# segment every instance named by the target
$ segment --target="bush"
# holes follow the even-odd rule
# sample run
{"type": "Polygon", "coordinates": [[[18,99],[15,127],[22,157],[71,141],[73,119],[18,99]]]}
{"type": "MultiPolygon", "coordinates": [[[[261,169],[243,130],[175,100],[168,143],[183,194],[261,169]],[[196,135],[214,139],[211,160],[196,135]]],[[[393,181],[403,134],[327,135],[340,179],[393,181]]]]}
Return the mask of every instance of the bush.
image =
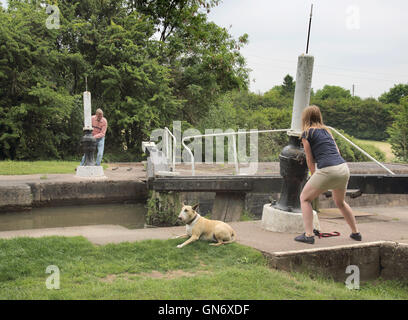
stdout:
{"type": "MultiPolygon", "coordinates": [[[[333,134],[342,156],[347,162],[356,162],[373,161],[370,159],[357,149],[351,145],[341,137],[334,132],[333,134]]],[[[377,160],[381,162],[385,161],[386,157],[385,153],[376,147],[375,146],[358,142],[351,136],[347,134],[342,130],[337,129],[340,133],[357,145],[366,152],[377,160]]]]}
{"type": "Polygon", "coordinates": [[[393,153],[394,153],[399,161],[406,162],[408,161],[408,97],[401,99],[401,107],[396,110],[394,115],[395,117],[395,121],[392,126],[388,128],[388,132],[390,136],[389,142],[391,143],[393,153]]]}
{"type": "Polygon", "coordinates": [[[172,226],[176,226],[181,224],[178,220],[178,215],[180,211],[182,206],[179,192],[160,192],[152,191],[149,195],[147,206],[146,224],[159,227],[172,226]]]}

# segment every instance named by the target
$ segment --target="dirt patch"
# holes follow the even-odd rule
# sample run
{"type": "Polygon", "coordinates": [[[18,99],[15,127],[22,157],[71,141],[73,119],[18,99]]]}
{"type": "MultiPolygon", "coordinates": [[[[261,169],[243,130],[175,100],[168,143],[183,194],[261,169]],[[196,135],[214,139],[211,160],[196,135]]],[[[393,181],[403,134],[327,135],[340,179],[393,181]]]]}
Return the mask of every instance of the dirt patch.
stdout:
{"type": "Polygon", "coordinates": [[[183,277],[193,277],[199,275],[206,274],[210,274],[210,272],[208,271],[202,271],[204,270],[193,272],[189,272],[182,270],[174,270],[163,273],[162,273],[158,271],[154,270],[148,273],[144,273],[138,274],[139,276],[144,277],[149,277],[159,279],[171,279],[183,277]]]}
{"type": "Polygon", "coordinates": [[[202,270],[194,272],[189,272],[182,270],[172,270],[164,273],[154,270],[150,272],[141,273],[137,273],[131,274],[133,273],[110,274],[105,277],[100,279],[101,282],[108,283],[113,283],[117,279],[123,279],[127,281],[131,281],[134,280],[134,277],[140,277],[144,278],[149,277],[155,279],[172,279],[184,277],[192,277],[204,274],[211,274],[211,272],[209,271],[202,270]]]}
{"type": "Polygon", "coordinates": [[[113,274],[109,275],[108,275],[104,278],[100,279],[101,282],[110,283],[111,283],[116,279],[117,275],[113,274]]]}

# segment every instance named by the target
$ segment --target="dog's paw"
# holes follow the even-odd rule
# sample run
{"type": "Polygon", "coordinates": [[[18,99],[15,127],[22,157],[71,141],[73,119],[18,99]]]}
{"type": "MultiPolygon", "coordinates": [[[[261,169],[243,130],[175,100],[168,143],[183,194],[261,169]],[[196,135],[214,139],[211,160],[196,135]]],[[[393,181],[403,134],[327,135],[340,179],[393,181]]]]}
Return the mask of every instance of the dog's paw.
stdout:
{"type": "Polygon", "coordinates": [[[182,244],[178,245],[177,244],[177,248],[182,248],[182,244]]]}

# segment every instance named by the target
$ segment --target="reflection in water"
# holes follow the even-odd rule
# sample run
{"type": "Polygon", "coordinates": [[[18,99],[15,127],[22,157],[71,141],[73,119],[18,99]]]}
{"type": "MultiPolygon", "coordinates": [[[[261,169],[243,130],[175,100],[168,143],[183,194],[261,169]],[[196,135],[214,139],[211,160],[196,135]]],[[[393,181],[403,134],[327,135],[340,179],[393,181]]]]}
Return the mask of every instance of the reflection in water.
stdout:
{"type": "Polygon", "coordinates": [[[0,213],[0,231],[4,231],[28,229],[80,226],[107,224],[120,225],[130,229],[144,228],[146,208],[143,204],[137,203],[131,204],[114,204],[92,205],[70,206],[39,208],[35,208],[29,211],[22,212],[0,213]]]}

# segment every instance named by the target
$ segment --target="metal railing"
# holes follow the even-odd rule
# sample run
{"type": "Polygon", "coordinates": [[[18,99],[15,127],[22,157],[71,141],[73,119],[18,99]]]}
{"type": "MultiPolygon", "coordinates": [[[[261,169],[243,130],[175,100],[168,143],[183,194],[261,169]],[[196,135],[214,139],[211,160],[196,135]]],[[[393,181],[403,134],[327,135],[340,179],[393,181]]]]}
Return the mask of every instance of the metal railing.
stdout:
{"type": "MultiPolygon", "coordinates": [[[[234,159],[235,171],[239,173],[239,167],[236,146],[236,142],[235,135],[242,134],[256,133],[279,132],[287,132],[291,129],[274,129],[272,130],[260,130],[237,132],[222,133],[210,134],[196,135],[184,137],[182,140],[182,144],[189,154],[191,158],[192,175],[195,176],[195,161],[194,156],[190,148],[184,144],[187,139],[207,137],[216,136],[227,136],[232,135],[233,139],[233,147],[234,159]]],[[[332,130],[347,142],[361,152],[370,159],[376,163],[390,174],[395,175],[395,173],[393,172],[361,148],[355,144],[335,129],[331,127],[327,127],[332,130]]]]}
{"type": "MultiPolygon", "coordinates": [[[[181,141],[182,144],[189,154],[191,159],[191,172],[194,177],[195,175],[195,162],[194,155],[190,148],[186,146],[185,141],[189,139],[208,137],[225,136],[232,136],[235,171],[239,173],[239,168],[236,144],[236,140],[235,136],[239,134],[259,133],[276,132],[287,132],[292,129],[273,129],[271,130],[257,130],[243,131],[233,132],[217,133],[203,134],[184,137],[181,141]]],[[[163,149],[167,159],[172,164],[173,172],[175,172],[176,166],[176,155],[177,139],[166,126],[164,129],[165,135],[163,140],[163,149]],[[173,138],[174,144],[173,142],[173,146],[170,141],[169,136],[173,138]]],[[[377,164],[389,173],[393,175],[396,174],[389,169],[380,162],[365,151],[347,138],[334,128],[328,126],[329,129],[332,130],[352,146],[358,150],[371,160],[377,164]]]]}
{"type": "Polygon", "coordinates": [[[175,154],[176,154],[175,150],[177,146],[177,140],[176,138],[166,126],[164,129],[165,134],[164,137],[164,143],[163,141],[164,146],[163,150],[165,150],[165,152],[164,152],[168,161],[172,163],[172,171],[175,172],[175,161],[176,163],[175,157],[176,159],[175,154]],[[173,148],[171,148],[171,142],[170,144],[169,134],[173,139],[174,143],[173,144],[173,148]]]}
{"type": "Polygon", "coordinates": [[[196,135],[184,137],[182,140],[182,144],[189,154],[191,158],[192,174],[194,177],[195,175],[195,161],[194,156],[190,148],[187,147],[184,142],[188,139],[216,136],[228,136],[232,135],[233,139],[233,149],[234,161],[235,169],[238,174],[239,170],[238,160],[236,146],[236,140],[235,135],[242,134],[258,133],[277,132],[286,132],[290,130],[291,129],[273,129],[271,130],[252,130],[248,132],[246,131],[231,132],[225,133],[203,134],[205,135],[196,135]]]}
{"type": "Polygon", "coordinates": [[[351,141],[335,129],[331,127],[328,126],[329,129],[332,130],[346,141],[357,149],[370,159],[375,162],[384,169],[388,172],[393,175],[395,175],[395,173],[390,170],[377,160],[370,155],[365,151],[351,141]]]}

